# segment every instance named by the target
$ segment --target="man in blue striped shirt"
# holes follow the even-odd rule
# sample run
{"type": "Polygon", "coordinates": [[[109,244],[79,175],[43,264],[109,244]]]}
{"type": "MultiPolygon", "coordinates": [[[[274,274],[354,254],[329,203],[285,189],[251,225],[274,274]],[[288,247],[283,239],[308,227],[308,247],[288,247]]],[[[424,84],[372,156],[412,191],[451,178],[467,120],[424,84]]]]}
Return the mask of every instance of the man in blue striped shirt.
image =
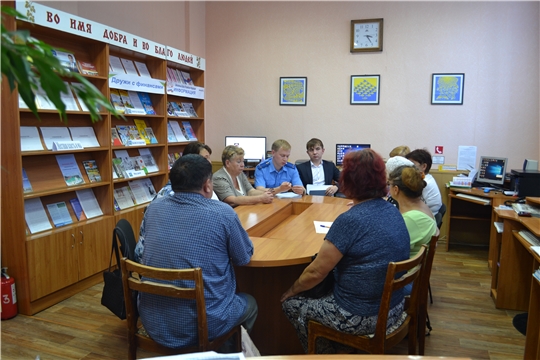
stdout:
{"type": "MultiPolygon", "coordinates": [[[[182,157],[176,161],[170,173],[170,179],[174,195],[158,198],[149,205],[144,215],[145,229],[145,244],[141,262],[145,265],[163,268],[190,268],[201,267],[203,271],[204,286],[209,336],[210,340],[222,335],[238,324],[242,324],[249,332],[252,328],[258,312],[256,301],[252,296],[244,293],[235,293],[236,285],[234,266],[242,266],[249,262],[253,253],[253,244],[241,224],[237,215],[228,204],[211,200],[213,190],[211,165],[203,156],[193,154],[182,157]]],[[[187,303],[182,300],[141,293],[139,301],[139,311],[141,320],[148,334],[157,342],[168,347],[177,348],[195,344],[197,340],[196,304],[187,303]]]]}

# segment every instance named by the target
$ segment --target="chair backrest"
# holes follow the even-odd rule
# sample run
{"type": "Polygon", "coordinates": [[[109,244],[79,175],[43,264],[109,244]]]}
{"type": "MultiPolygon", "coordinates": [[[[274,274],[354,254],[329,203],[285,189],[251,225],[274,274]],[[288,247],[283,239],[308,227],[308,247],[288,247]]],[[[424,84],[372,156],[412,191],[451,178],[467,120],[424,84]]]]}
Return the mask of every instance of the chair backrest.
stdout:
{"type": "Polygon", "coordinates": [[[437,215],[436,213],[435,218],[437,225],[437,227],[440,229],[442,225],[442,221],[447,209],[446,210],[446,205],[443,203],[439,209],[437,215]]]}
{"type": "Polygon", "coordinates": [[[130,260],[135,260],[134,253],[136,245],[136,241],[132,226],[127,219],[120,219],[117,223],[114,231],[120,244],[120,249],[122,256],[127,258],[130,260]]]}
{"type": "Polygon", "coordinates": [[[373,338],[375,347],[382,347],[383,351],[388,346],[384,343],[389,342],[388,347],[391,347],[404,338],[407,333],[409,334],[409,350],[416,354],[416,336],[411,336],[417,332],[420,280],[420,274],[425,262],[426,250],[427,246],[423,245],[417,255],[409,259],[399,262],[390,262],[388,266],[384,289],[381,300],[375,333],[373,338]],[[392,295],[397,290],[402,288],[411,283],[413,284],[406,320],[400,326],[387,336],[387,321],[392,295]],[[396,279],[396,275],[405,272],[402,276],[396,279]]]}
{"type": "Polygon", "coordinates": [[[425,331],[427,316],[428,295],[431,271],[435,254],[439,235],[436,235],[431,238],[422,270],[421,269],[420,281],[418,313],[418,351],[419,355],[424,355],[425,339],[425,331]]]}

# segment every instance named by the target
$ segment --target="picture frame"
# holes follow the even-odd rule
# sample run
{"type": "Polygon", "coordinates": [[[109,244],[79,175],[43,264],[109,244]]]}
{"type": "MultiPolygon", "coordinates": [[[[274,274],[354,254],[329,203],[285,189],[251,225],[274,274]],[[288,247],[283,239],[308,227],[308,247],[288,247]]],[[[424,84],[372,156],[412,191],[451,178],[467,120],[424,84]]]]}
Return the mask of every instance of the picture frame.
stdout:
{"type": "Polygon", "coordinates": [[[463,105],[464,82],[465,74],[463,73],[433,73],[432,77],[431,105],[463,105]]]}
{"type": "Polygon", "coordinates": [[[351,105],[379,105],[380,93],[380,75],[351,75],[350,102],[351,105]]]}
{"type": "Polygon", "coordinates": [[[302,106],[306,106],[307,100],[307,77],[280,77],[280,105],[302,106]]]}

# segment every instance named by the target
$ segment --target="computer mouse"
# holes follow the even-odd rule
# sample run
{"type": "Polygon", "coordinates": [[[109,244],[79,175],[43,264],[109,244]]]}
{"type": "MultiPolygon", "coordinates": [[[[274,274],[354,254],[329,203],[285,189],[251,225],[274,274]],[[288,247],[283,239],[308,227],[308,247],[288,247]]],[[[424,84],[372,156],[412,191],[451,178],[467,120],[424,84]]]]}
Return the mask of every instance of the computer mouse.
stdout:
{"type": "Polygon", "coordinates": [[[489,193],[491,190],[492,189],[486,188],[484,189],[484,193],[489,193]]]}

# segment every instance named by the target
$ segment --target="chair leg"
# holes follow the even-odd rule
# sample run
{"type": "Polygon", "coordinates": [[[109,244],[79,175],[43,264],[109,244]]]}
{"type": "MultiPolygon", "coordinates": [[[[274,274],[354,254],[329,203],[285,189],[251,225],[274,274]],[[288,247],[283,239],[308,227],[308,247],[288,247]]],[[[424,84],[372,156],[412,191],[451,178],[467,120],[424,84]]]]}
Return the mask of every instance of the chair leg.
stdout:
{"type": "MultiPolygon", "coordinates": [[[[427,333],[426,331],[426,336],[429,336],[431,331],[432,331],[432,327],[430,323],[429,315],[430,314],[426,313],[426,326],[428,329],[427,333]]],[[[424,330],[425,332],[425,329],[424,330]]]]}
{"type": "Polygon", "coordinates": [[[428,282],[428,288],[430,300],[430,303],[433,304],[433,300],[432,295],[430,284],[428,282]]]}

